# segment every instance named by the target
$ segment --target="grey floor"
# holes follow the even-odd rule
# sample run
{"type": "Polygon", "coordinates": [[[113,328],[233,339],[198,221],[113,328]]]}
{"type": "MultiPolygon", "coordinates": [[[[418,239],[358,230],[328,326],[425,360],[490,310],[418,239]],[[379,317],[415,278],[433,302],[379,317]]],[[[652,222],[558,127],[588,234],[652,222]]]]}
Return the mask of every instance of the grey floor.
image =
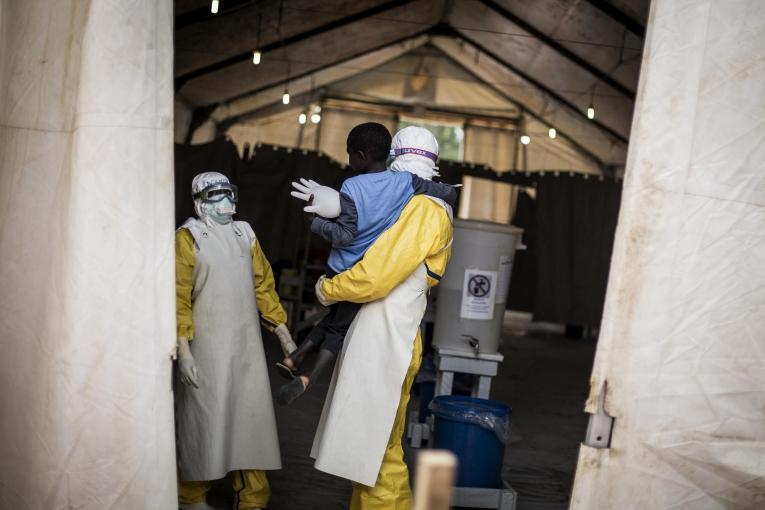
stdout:
{"type": "MultiPolygon", "coordinates": [[[[572,340],[557,335],[541,334],[514,336],[505,330],[502,351],[506,359],[492,385],[492,398],[510,404],[513,409],[511,437],[505,456],[503,476],[518,492],[518,510],[557,510],[566,508],[574,473],[579,444],[585,433],[587,418],[583,411],[595,346],[595,340],[572,340]]],[[[269,474],[273,497],[268,510],[339,510],[347,508],[350,495],[350,483],[316,471],[309,457],[311,443],[329,381],[328,376],[292,406],[276,409],[284,469],[269,474]]],[[[216,508],[231,508],[232,498],[230,480],[221,480],[214,483],[209,500],[216,508]]],[[[265,337],[269,361],[278,361],[279,351],[276,339],[265,337]]],[[[274,391],[282,382],[272,367],[271,382],[274,391]]]]}

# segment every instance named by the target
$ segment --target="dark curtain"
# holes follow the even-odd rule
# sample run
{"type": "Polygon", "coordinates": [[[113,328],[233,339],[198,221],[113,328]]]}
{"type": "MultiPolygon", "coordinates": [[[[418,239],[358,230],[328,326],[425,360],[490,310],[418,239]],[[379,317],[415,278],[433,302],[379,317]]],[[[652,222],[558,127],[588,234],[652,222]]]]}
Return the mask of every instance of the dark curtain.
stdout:
{"type": "MultiPolygon", "coordinates": [[[[536,199],[520,194],[514,224],[524,229],[524,242],[528,249],[516,253],[508,304],[510,308],[533,312],[536,319],[568,324],[597,325],[601,318],[613,241],[621,195],[621,183],[576,175],[506,173],[499,175],[487,168],[445,161],[440,163],[441,182],[460,184],[464,175],[535,187],[536,199]]],[[[232,143],[223,139],[199,146],[176,145],[176,217],[178,225],[194,214],[190,192],[192,179],[197,173],[212,170],[227,174],[240,190],[237,219],[250,222],[278,276],[279,267],[295,266],[303,258],[305,249],[309,246],[309,263],[324,266],[329,249],[329,245],[316,236],[309,236],[308,222],[302,211],[304,203],[290,196],[291,182],[302,176],[339,190],[343,180],[353,175],[349,169],[313,151],[292,150],[267,146],[255,146],[243,162],[232,143]]]]}
{"type": "Polygon", "coordinates": [[[527,249],[515,252],[511,282],[507,303],[509,309],[534,312],[535,308],[538,262],[536,236],[536,208],[537,202],[525,193],[520,192],[513,224],[523,229],[523,242],[527,249]]]}
{"type": "Polygon", "coordinates": [[[621,185],[615,182],[564,175],[556,177],[547,175],[536,180],[536,197],[533,216],[527,210],[523,211],[521,220],[527,232],[525,239],[529,249],[526,253],[521,253],[514,271],[511,286],[511,302],[521,304],[527,311],[531,302],[535,320],[592,326],[599,325],[602,314],[615,232],[621,197],[621,185]],[[529,287],[529,274],[535,280],[535,285],[529,287]],[[527,270],[528,274],[517,274],[527,270]]]}
{"type": "MultiPolygon", "coordinates": [[[[291,183],[301,177],[315,180],[322,184],[339,189],[344,179],[352,175],[349,168],[345,169],[325,156],[312,152],[263,146],[251,148],[248,160],[242,161],[232,143],[223,138],[207,144],[194,146],[175,145],[176,219],[178,226],[194,213],[191,192],[191,182],[196,174],[206,171],[217,171],[226,175],[239,187],[240,197],[235,218],[251,224],[267,257],[275,268],[293,265],[302,258],[307,238],[309,223],[302,210],[305,203],[290,196],[291,183]]],[[[310,260],[320,265],[325,263],[329,245],[315,235],[310,238],[310,260]]]]}

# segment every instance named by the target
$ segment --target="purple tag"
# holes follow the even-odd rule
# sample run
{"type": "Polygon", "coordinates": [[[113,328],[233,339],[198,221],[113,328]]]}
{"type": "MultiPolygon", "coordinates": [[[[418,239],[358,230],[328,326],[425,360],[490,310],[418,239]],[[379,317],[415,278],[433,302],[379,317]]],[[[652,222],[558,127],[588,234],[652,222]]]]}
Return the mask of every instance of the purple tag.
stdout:
{"type": "Polygon", "coordinates": [[[415,154],[426,157],[432,160],[434,163],[438,161],[438,155],[428,151],[422,149],[414,148],[399,148],[397,149],[391,149],[390,154],[393,156],[397,156],[407,154],[415,154]]]}

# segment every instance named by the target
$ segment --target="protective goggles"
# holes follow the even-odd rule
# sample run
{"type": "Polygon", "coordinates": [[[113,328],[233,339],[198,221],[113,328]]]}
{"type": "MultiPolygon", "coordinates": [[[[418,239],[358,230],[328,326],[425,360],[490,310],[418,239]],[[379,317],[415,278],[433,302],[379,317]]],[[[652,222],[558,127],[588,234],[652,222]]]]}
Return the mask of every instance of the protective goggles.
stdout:
{"type": "Polygon", "coordinates": [[[204,202],[212,203],[220,201],[227,197],[231,202],[236,203],[238,202],[238,189],[235,185],[227,183],[219,183],[217,184],[213,184],[205,188],[197,193],[193,194],[193,198],[202,200],[204,202]]]}

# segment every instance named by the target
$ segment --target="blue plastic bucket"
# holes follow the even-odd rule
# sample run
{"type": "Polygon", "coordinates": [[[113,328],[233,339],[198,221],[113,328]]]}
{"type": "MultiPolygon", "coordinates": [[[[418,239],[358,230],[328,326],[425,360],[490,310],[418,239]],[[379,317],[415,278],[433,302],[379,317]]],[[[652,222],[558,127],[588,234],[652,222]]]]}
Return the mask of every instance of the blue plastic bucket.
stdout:
{"type": "Polygon", "coordinates": [[[433,414],[435,418],[433,448],[450,450],[458,457],[459,463],[457,477],[457,487],[501,488],[501,477],[505,446],[495,428],[504,428],[503,433],[507,436],[507,427],[511,414],[511,407],[495,401],[462,396],[449,395],[436,397],[433,401],[433,414]],[[493,430],[487,427],[493,418],[496,426],[493,430]],[[481,416],[491,418],[482,421],[481,416]]]}

